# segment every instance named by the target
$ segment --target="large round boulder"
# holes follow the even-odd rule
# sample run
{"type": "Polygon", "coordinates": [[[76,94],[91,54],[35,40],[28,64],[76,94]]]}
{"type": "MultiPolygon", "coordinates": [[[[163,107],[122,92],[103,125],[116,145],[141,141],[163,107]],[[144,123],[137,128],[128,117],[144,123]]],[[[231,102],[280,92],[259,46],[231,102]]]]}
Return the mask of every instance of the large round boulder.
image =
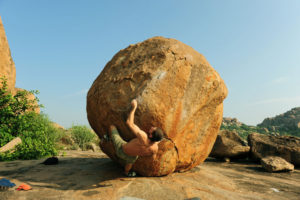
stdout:
{"type": "MultiPolygon", "coordinates": [[[[3,24],[2,23],[1,16],[0,18],[0,78],[4,76],[7,80],[7,84],[8,88],[9,91],[13,92],[15,86],[16,78],[16,69],[14,63],[12,59],[10,50],[6,36],[3,24]]],[[[2,86],[1,82],[3,81],[0,81],[0,86],[2,86]]]]}
{"type": "MultiPolygon", "coordinates": [[[[222,121],[223,109],[223,101],[227,95],[227,88],[217,72],[209,64],[205,57],[189,46],[177,40],[160,37],[155,37],[128,47],[118,52],[106,65],[89,90],[87,97],[87,114],[90,125],[101,139],[111,124],[116,125],[123,139],[128,141],[134,137],[125,123],[130,109],[130,103],[132,99],[136,98],[138,102],[135,118],[135,122],[142,130],[147,131],[153,126],[161,127],[165,134],[165,139],[159,143],[159,151],[155,160],[151,157],[139,157],[133,168],[140,174],[146,176],[162,176],[177,171],[183,171],[191,169],[204,161],[211,151],[222,121]]],[[[101,142],[101,149],[111,158],[116,161],[121,162],[115,155],[114,148],[110,142],[101,142]]]]}

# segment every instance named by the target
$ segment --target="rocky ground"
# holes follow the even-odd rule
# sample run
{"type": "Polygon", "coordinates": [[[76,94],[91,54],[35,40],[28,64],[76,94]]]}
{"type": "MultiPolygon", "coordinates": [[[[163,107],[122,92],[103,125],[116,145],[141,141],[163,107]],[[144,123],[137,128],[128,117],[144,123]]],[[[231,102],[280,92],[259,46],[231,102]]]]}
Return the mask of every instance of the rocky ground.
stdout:
{"type": "Polygon", "coordinates": [[[13,200],[24,199],[135,199],[130,197],[152,200],[153,199],[188,199],[197,197],[202,200],[211,199],[267,199],[278,200],[286,199],[291,200],[300,198],[300,170],[298,169],[290,173],[269,173],[263,170],[259,164],[251,163],[246,161],[229,163],[219,162],[217,160],[210,158],[204,163],[187,172],[181,173],[175,173],[162,177],[145,177],[127,178],[122,175],[122,169],[101,152],[68,151],[64,157],[59,157],[60,161],[58,165],[46,165],[40,164],[43,160],[16,161],[10,162],[0,162],[0,178],[8,178],[18,186],[22,183],[27,183],[34,188],[29,191],[18,191],[14,188],[0,192],[0,200],[13,199],[13,200]]]}

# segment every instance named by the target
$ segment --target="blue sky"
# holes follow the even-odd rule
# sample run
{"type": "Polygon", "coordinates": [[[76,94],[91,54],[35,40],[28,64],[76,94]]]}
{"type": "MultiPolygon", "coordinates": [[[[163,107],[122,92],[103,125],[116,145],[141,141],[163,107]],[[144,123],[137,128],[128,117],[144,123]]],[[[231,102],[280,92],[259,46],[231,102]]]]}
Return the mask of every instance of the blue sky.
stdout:
{"type": "Polygon", "coordinates": [[[0,0],[0,12],[17,71],[16,86],[25,89],[36,89],[40,91],[39,97],[44,107],[43,112],[49,115],[50,119],[68,128],[73,124],[88,124],[86,116],[86,93],[107,62],[121,49],[154,36],[162,36],[179,40],[191,46],[196,50],[203,54],[224,80],[229,90],[228,96],[224,103],[224,116],[237,118],[246,124],[255,125],[267,117],[271,117],[284,112],[300,105],[300,0],[206,0],[162,0],[121,0],[117,1],[91,0],[86,1],[82,0],[25,0],[0,0]]]}

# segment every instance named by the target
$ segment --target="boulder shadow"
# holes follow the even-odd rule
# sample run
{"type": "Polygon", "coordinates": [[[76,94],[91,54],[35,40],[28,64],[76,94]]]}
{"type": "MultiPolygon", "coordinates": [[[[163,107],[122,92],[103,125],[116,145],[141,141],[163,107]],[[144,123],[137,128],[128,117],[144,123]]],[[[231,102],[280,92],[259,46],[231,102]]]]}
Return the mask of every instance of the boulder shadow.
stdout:
{"type": "Polygon", "coordinates": [[[249,166],[245,168],[251,170],[253,171],[256,172],[265,172],[263,173],[268,172],[261,166],[249,166]]]}
{"type": "Polygon", "coordinates": [[[260,163],[252,159],[247,157],[243,158],[236,158],[238,157],[229,158],[229,161],[225,161],[225,158],[220,158],[208,157],[205,161],[205,162],[212,163],[228,163],[245,164],[258,164],[260,163]]]}

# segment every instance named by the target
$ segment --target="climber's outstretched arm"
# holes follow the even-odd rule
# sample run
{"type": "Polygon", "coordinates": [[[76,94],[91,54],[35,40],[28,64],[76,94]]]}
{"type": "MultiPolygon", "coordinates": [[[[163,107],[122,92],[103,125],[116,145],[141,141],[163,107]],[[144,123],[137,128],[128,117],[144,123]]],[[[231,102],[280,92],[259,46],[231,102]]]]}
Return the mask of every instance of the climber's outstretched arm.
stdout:
{"type": "Polygon", "coordinates": [[[137,102],[136,99],[133,99],[131,102],[132,108],[130,112],[127,120],[126,123],[131,130],[135,135],[142,143],[147,144],[147,138],[148,138],[146,133],[139,128],[134,122],[134,117],[137,106],[137,102]]]}

